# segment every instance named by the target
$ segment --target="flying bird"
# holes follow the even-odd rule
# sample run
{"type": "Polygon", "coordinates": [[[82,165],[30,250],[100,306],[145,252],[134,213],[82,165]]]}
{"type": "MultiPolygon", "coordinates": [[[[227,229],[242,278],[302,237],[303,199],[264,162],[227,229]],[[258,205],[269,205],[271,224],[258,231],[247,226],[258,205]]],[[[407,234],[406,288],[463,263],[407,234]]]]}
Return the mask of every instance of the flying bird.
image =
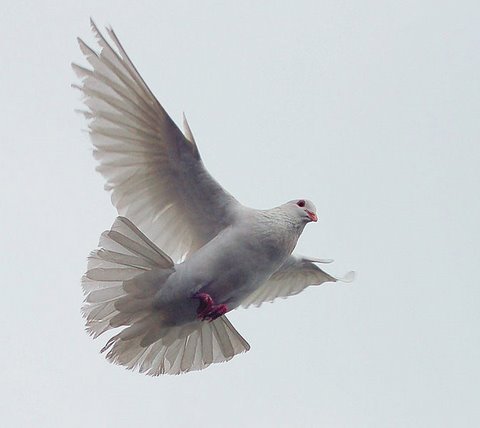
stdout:
{"type": "Polygon", "coordinates": [[[85,300],[82,309],[88,331],[94,338],[114,328],[116,332],[102,349],[109,361],[149,375],[176,374],[203,369],[214,363],[223,362],[251,348],[224,315],[237,307],[259,306],[263,303],[297,294],[310,285],[353,280],[353,271],[341,279],[324,272],[317,264],[332,261],[292,254],[301,234],[308,223],[317,221],[316,207],[305,198],[295,199],[269,210],[257,210],[242,205],[213,178],[205,167],[185,116],[183,134],[150,90],[127,55],[113,30],[106,28],[111,41],[107,40],[92,21],[91,25],[99,46],[98,53],[78,38],[80,49],[91,67],[71,64],[81,83],[73,85],[83,93],[86,110],[81,112],[86,116],[98,170],[104,177],[113,203],[119,214],[111,228],[102,234],[97,248],[89,256],[87,270],[82,279],[85,300]]]}

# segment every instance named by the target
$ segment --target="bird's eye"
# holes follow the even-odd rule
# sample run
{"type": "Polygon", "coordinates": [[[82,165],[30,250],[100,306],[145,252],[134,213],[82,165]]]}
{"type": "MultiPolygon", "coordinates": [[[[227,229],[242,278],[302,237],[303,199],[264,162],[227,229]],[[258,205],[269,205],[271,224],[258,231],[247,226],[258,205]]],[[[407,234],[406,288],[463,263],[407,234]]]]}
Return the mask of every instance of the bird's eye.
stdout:
{"type": "Polygon", "coordinates": [[[302,207],[306,206],[305,205],[305,201],[304,200],[300,200],[297,202],[297,206],[302,207]]]}

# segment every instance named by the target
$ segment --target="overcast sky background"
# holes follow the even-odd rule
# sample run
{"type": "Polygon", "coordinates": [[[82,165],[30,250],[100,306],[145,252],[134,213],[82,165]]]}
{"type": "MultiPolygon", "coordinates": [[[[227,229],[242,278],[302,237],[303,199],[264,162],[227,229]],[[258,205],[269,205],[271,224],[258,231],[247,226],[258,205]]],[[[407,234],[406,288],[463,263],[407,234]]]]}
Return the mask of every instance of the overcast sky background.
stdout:
{"type": "Polygon", "coordinates": [[[478,275],[480,260],[480,3],[476,1],[241,1],[83,1],[3,2],[0,17],[0,108],[2,120],[0,171],[0,239],[2,307],[0,410],[3,427],[182,427],[198,426],[223,427],[480,427],[480,292],[478,275]],[[100,26],[111,24],[147,83],[177,123],[185,110],[208,169],[238,199],[249,206],[267,208],[297,197],[307,197],[316,203],[320,222],[308,225],[296,250],[307,255],[336,259],[327,271],[338,275],[354,268],[359,276],[351,286],[327,285],[257,309],[235,311],[229,318],[252,346],[251,351],[207,370],[180,376],[152,378],[107,363],[98,351],[107,339],[92,340],[82,331],[80,278],[101,232],[111,226],[115,213],[95,165],[83,118],[72,111],[81,106],[79,93],[69,87],[76,80],[69,62],[85,64],[74,39],[79,35],[90,43],[89,16],[100,26]]]}

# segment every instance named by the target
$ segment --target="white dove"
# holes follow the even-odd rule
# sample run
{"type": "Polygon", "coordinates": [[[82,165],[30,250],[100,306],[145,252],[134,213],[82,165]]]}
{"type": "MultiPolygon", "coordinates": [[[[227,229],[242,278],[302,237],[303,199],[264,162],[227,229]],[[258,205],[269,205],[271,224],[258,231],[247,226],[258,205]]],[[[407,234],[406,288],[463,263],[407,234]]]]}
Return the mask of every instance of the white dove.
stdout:
{"type": "MultiPolygon", "coordinates": [[[[264,302],[297,294],[308,286],[340,280],[323,271],[315,264],[330,261],[291,254],[307,222],[317,221],[316,208],[308,199],[297,199],[268,210],[257,210],[243,206],[214,180],[204,166],[189,126],[184,117],[184,136],[154,96],[130,60],[112,29],[106,29],[117,50],[106,41],[92,20],[91,25],[100,46],[100,53],[95,52],[79,39],[80,48],[93,69],[72,65],[82,83],[74,86],[83,92],[88,110],[83,112],[89,120],[89,129],[99,170],[106,179],[106,189],[112,192],[112,201],[121,216],[116,219],[111,229],[101,235],[98,249],[91,253],[82,283],[86,297],[83,309],[87,330],[94,338],[111,329],[122,328],[102,349],[108,360],[149,375],[176,374],[206,368],[211,364],[229,360],[238,353],[248,351],[250,347],[224,314],[238,307],[259,306],[264,302]]],[[[352,271],[342,281],[353,280],[352,271]]]]}

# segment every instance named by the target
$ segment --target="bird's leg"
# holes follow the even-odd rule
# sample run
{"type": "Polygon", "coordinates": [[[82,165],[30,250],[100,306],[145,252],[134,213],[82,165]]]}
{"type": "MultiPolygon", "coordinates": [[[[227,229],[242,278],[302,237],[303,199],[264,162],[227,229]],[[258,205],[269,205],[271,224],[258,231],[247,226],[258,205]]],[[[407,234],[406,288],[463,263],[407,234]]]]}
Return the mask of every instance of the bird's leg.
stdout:
{"type": "Polygon", "coordinates": [[[214,304],[214,302],[212,298],[209,294],[205,293],[197,293],[192,297],[199,300],[199,305],[197,309],[197,314],[198,318],[201,318],[207,315],[211,310],[214,304]]]}
{"type": "Polygon", "coordinates": [[[219,305],[214,305],[212,306],[212,310],[205,316],[200,319],[205,320],[212,321],[228,312],[228,310],[227,305],[223,304],[217,304],[219,305]]]}
{"type": "Polygon", "coordinates": [[[225,314],[229,310],[225,304],[215,304],[213,298],[207,293],[197,293],[192,296],[199,300],[199,305],[197,309],[197,318],[203,321],[212,321],[217,318],[225,314]]]}

